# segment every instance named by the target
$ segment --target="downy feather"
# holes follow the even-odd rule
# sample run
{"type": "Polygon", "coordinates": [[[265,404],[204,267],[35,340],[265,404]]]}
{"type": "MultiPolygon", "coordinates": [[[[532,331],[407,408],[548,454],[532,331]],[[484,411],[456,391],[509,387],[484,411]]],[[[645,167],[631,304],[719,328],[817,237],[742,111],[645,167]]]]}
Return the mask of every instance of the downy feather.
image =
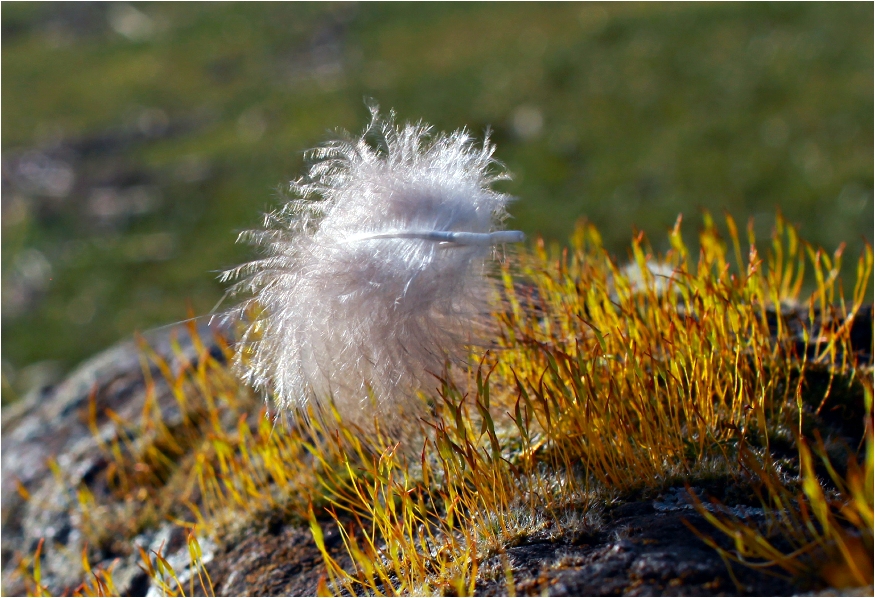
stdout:
{"type": "Polygon", "coordinates": [[[265,217],[264,230],[242,232],[240,240],[261,247],[265,257],[226,272],[222,280],[237,280],[230,291],[251,294],[236,312],[249,317],[236,364],[245,382],[274,395],[280,409],[311,410],[320,419],[330,399],[343,419],[369,428],[377,416],[384,428],[398,427],[400,418],[420,416],[423,406],[416,393],[433,391],[447,364],[465,363],[469,348],[486,344],[484,319],[493,290],[486,270],[495,244],[522,241],[522,232],[501,230],[510,196],[491,189],[492,184],[509,177],[493,156],[494,146],[486,139],[479,147],[465,130],[435,135],[426,123],[396,125],[394,113],[384,120],[373,107],[371,123],[359,138],[342,132],[339,138],[309,152],[310,167],[305,177],[291,183],[292,200],[265,217]]]}

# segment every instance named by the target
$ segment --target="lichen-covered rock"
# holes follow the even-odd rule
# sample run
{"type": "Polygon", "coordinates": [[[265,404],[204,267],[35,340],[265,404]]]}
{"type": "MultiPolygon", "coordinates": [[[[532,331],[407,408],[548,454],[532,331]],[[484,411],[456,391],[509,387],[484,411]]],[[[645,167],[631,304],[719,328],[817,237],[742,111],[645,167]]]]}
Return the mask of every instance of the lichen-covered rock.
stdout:
{"type": "MultiPolygon", "coordinates": [[[[181,414],[170,389],[155,365],[146,359],[138,343],[132,340],[118,344],[84,363],[58,385],[32,394],[17,404],[4,408],[2,423],[2,562],[4,592],[15,594],[24,589],[15,572],[21,559],[33,555],[40,540],[44,541],[41,560],[42,584],[56,592],[75,589],[82,581],[81,554],[86,542],[82,530],[99,522],[83,521],[74,506],[86,497],[76,491],[81,488],[99,491],[92,482],[105,471],[109,463],[99,442],[113,442],[119,426],[106,415],[110,409],[120,420],[135,421],[143,409],[148,384],[154,384],[154,396],[170,426],[181,414]]],[[[137,565],[139,557],[133,547],[120,538],[108,538],[100,556],[109,563],[116,558],[121,559],[112,571],[118,592],[136,595],[142,593],[145,581],[137,565]]],[[[180,327],[163,329],[146,334],[144,340],[150,349],[176,369],[183,360],[197,360],[198,351],[185,329],[180,327]]],[[[209,350],[219,355],[216,337],[227,332],[221,328],[201,325],[197,333],[209,350]]],[[[153,543],[144,536],[137,539],[149,549],[153,543]]],[[[92,515],[99,519],[101,512],[99,506],[92,515]]]]}

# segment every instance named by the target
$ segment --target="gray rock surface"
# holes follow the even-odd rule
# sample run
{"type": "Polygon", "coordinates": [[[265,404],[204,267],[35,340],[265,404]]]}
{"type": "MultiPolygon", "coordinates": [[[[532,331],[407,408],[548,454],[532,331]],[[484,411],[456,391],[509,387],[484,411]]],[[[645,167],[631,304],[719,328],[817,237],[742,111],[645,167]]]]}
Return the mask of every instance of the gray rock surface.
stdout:
{"type": "MultiPolygon", "coordinates": [[[[57,591],[74,589],[82,581],[80,559],[85,541],[82,534],[83,522],[77,519],[73,507],[78,499],[73,489],[83,484],[88,487],[95,477],[106,469],[108,461],[88,423],[92,397],[96,408],[99,439],[109,441],[115,436],[117,426],[104,414],[107,407],[126,420],[135,421],[142,410],[146,393],[145,366],[155,384],[155,397],[170,424],[180,416],[178,406],[157,367],[146,360],[134,339],[118,344],[84,363],[58,385],[31,394],[19,403],[2,409],[2,564],[4,594],[19,594],[23,588],[14,572],[21,557],[33,555],[40,540],[44,540],[42,567],[43,584],[57,591]],[[30,496],[26,501],[18,489],[23,487],[30,496]],[[57,464],[53,473],[52,459],[57,464]]],[[[143,340],[174,369],[180,367],[182,360],[197,360],[197,351],[183,326],[166,328],[146,333],[143,340]]],[[[127,554],[105,554],[107,563],[120,556],[124,560],[115,566],[113,577],[121,594],[142,595],[148,581],[136,565],[140,555],[129,549],[127,554]]],[[[137,537],[134,542],[156,551],[164,541],[164,554],[178,548],[179,540],[167,542],[174,526],[164,524],[137,537]]],[[[220,327],[203,324],[198,327],[199,336],[211,351],[219,355],[216,337],[226,332],[220,327]]]]}

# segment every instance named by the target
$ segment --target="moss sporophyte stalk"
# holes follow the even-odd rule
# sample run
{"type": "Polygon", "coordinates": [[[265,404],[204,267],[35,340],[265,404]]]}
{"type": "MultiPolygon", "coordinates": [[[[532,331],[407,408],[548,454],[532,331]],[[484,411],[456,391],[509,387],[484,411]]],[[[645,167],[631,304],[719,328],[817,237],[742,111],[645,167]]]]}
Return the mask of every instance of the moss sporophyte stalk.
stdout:
{"type": "MultiPolygon", "coordinates": [[[[281,212],[276,236],[265,232],[258,240],[272,249],[250,272],[254,298],[238,313],[245,343],[229,342],[218,352],[201,343],[194,323],[188,326],[199,356],[174,365],[143,345],[146,401],[138,420],[115,420],[115,435],[101,437],[109,493],[97,495],[83,482],[72,507],[87,544],[78,596],[112,593],[112,569],[89,565],[110,536],[130,538],[156,522],[171,520],[186,528],[189,559],[181,570],[160,552],[139,551],[145,570],[160,590],[172,595],[220,592],[200,544],[260,521],[280,519],[309,529],[325,570],[316,590],[326,594],[472,594],[486,582],[505,584],[507,593],[516,592],[515,573],[505,551],[535,536],[550,541],[598,529],[604,509],[628,499],[687,484],[695,512],[712,524],[711,533],[696,532],[728,561],[789,577],[802,588],[872,584],[873,459],[871,347],[857,343],[854,326],[870,301],[871,247],[856,259],[853,294],[842,295],[842,249],[832,254],[806,244],[779,214],[769,243],[759,245],[750,223],[744,236],[728,215],[723,236],[710,214],[704,214],[697,250],[683,242],[681,218],[668,234],[669,251],[658,256],[642,234],[632,238],[630,265],[623,266],[603,248],[597,228],[583,221],[565,248],[549,248],[541,240],[490,256],[489,246],[449,232],[494,235],[507,198],[486,191],[480,169],[460,202],[478,191],[484,204],[447,209],[459,221],[436,221],[446,206],[434,204],[422,223],[405,220],[411,209],[383,201],[415,189],[417,202],[439,201],[443,177],[427,185],[385,173],[406,130],[389,126],[386,155],[355,139],[322,150],[324,168],[305,190],[327,194],[320,185],[349,184],[348,152],[355,152],[386,188],[370,189],[374,204],[400,211],[381,214],[392,226],[360,230],[372,236],[336,251],[316,241],[329,233],[336,198],[321,199],[315,216],[296,211],[294,230],[281,212]],[[314,322],[276,321],[304,315],[277,313],[271,292],[304,293],[297,301],[318,299],[310,271],[326,264],[332,273],[369,254],[391,269],[378,297],[401,311],[411,296],[412,347],[397,336],[379,340],[395,312],[374,313],[357,329],[366,301],[341,310],[370,275],[353,271],[333,283],[314,322]],[[692,489],[716,481],[754,497],[762,517],[745,519],[727,504],[692,489]],[[835,402],[853,407],[860,433],[850,441],[823,421],[835,402]],[[155,396],[155,367],[171,390],[180,415],[171,425],[155,396]],[[300,344],[279,364],[280,347],[317,337],[315,326],[336,325],[320,345],[300,344]],[[233,374],[237,370],[268,393],[268,405],[233,374]],[[314,247],[295,246],[291,266],[275,252],[304,239],[314,247]],[[288,289],[264,290],[282,282],[261,278],[277,271],[291,277],[288,289]],[[392,277],[403,266],[396,259],[415,264],[417,275],[392,277]],[[422,303],[431,291],[438,293],[439,304],[422,303]],[[275,325],[292,327],[271,338],[275,325]]],[[[409,141],[416,151],[449,151],[484,168],[491,163],[491,148],[477,149],[456,135],[423,144],[416,131],[409,141]]],[[[43,545],[20,562],[33,594],[52,592],[42,578],[43,545]]],[[[332,244],[353,234],[345,228],[330,232],[332,244]]],[[[371,217],[355,211],[336,226],[371,217]]],[[[90,415],[95,431],[102,414],[95,406],[90,415]]]]}

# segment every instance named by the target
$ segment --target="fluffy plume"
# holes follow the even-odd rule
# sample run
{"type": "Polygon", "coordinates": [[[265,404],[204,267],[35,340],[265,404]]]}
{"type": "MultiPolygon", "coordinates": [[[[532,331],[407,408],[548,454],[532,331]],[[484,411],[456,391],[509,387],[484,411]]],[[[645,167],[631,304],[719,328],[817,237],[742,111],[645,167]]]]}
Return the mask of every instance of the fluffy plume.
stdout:
{"type": "Polygon", "coordinates": [[[314,407],[317,417],[330,399],[345,420],[367,426],[379,415],[390,429],[405,415],[418,415],[422,404],[415,394],[434,389],[447,364],[465,362],[469,346],[484,344],[484,318],[493,289],[486,274],[494,245],[523,240],[521,232],[500,230],[510,197],[490,189],[493,182],[509,178],[493,157],[494,148],[487,140],[479,147],[465,130],[435,135],[425,123],[396,125],[394,113],[384,120],[373,107],[371,123],[359,138],[345,133],[308,154],[311,165],[306,176],[291,184],[292,199],[265,219],[265,230],[243,232],[240,238],[262,248],[265,257],[224,273],[224,280],[238,279],[231,291],[252,294],[239,310],[251,318],[243,338],[238,365],[246,382],[274,394],[281,409],[314,407]]]}

